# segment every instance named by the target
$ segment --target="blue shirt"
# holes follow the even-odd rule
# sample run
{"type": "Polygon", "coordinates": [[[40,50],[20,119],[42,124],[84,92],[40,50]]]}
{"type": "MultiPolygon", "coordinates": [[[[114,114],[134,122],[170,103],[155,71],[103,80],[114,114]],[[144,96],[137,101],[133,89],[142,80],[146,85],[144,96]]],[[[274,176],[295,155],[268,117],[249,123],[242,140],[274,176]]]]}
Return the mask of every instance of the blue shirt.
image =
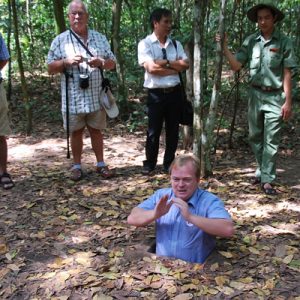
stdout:
{"type": "MultiPolygon", "coordinates": [[[[8,60],[10,56],[9,57],[9,53],[2,37],[0,33],[0,61],[6,61],[8,60]]],[[[0,72],[0,78],[2,78],[1,73],[1,69],[0,72]]]]}
{"type": "MultiPolygon", "coordinates": [[[[172,205],[168,213],[160,218],[156,220],[156,254],[159,255],[177,258],[187,261],[197,263],[203,263],[205,260],[215,247],[215,237],[202,231],[199,227],[187,222],[182,216],[179,209],[174,205],[172,205]]],[[[224,219],[232,219],[226,210],[222,201],[213,194],[198,188],[191,197],[188,202],[190,212],[195,215],[207,218],[224,219]]],[[[137,206],[146,210],[152,210],[163,195],[169,195],[169,201],[175,196],[171,188],[165,188],[157,191],[149,198],[137,206]]]]}

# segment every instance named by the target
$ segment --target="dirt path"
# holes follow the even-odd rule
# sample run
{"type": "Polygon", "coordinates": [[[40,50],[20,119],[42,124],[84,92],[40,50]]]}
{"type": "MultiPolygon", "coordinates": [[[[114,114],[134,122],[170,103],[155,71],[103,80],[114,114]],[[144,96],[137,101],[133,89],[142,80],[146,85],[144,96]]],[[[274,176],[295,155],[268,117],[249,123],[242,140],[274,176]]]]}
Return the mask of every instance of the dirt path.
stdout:
{"type": "Polygon", "coordinates": [[[254,167],[252,156],[248,149],[225,151],[216,164],[214,178],[201,182],[201,186],[218,195],[224,200],[236,224],[236,236],[231,240],[218,240],[218,249],[204,266],[188,264],[179,260],[163,259],[146,252],[153,237],[153,227],[136,229],[126,225],[126,218],[131,208],[144,199],[159,187],[168,186],[168,176],[159,172],[150,177],[142,176],[140,172],[144,153],[144,133],[129,134],[116,124],[112,136],[106,136],[106,160],[110,166],[116,168],[117,176],[111,180],[102,180],[94,172],[94,158],[88,138],[86,138],[83,161],[86,176],[80,183],[74,183],[67,178],[67,171],[71,162],[66,159],[66,146],[61,129],[43,132],[43,136],[35,135],[31,137],[15,136],[9,140],[10,170],[16,180],[16,187],[9,191],[0,191],[0,299],[193,299],[299,299],[299,273],[300,263],[299,244],[300,154],[297,134],[294,141],[296,146],[291,153],[285,150],[281,152],[278,162],[280,194],[272,199],[260,193],[259,187],[250,185],[249,180],[253,173],[254,167]]]}

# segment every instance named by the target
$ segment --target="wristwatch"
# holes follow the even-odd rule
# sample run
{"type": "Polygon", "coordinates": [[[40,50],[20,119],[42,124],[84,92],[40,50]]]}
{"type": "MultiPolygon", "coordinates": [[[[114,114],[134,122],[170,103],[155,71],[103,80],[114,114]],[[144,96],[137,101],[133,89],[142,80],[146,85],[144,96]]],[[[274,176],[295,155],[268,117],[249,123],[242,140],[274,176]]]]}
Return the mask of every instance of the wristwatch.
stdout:
{"type": "Polygon", "coordinates": [[[166,68],[170,68],[170,63],[168,59],[167,58],[166,68]]]}

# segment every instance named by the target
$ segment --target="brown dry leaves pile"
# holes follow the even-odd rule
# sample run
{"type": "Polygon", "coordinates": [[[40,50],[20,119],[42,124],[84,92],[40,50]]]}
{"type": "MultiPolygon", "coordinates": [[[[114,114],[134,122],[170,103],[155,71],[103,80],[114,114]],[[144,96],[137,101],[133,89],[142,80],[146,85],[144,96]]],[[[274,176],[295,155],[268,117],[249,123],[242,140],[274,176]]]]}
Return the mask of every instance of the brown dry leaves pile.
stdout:
{"type": "MultiPolygon", "coordinates": [[[[16,136],[10,139],[10,169],[16,181],[16,187],[9,191],[0,190],[0,299],[7,299],[171,299],[181,300],[190,299],[300,299],[299,276],[300,265],[299,244],[299,192],[282,185],[278,196],[273,198],[266,197],[260,193],[259,187],[250,185],[249,178],[254,171],[249,152],[237,152],[230,156],[220,158],[214,178],[207,181],[201,181],[201,186],[218,195],[223,199],[236,224],[236,234],[232,240],[218,240],[218,248],[205,265],[191,264],[178,260],[157,257],[146,251],[154,237],[154,226],[137,229],[126,225],[126,218],[131,209],[158,188],[168,186],[168,176],[158,171],[152,178],[140,175],[143,152],[143,133],[128,135],[115,129],[114,136],[107,136],[106,143],[107,160],[117,171],[117,176],[111,180],[100,179],[93,171],[93,154],[86,138],[84,151],[85,177],[80,183],[74,183],[66,177],[70,162],[65,159],[65,142],[45,130],[43,136],[29,137],[16,136]]],[[[299,169],[299,159],[290,158],[299,169]]]]}

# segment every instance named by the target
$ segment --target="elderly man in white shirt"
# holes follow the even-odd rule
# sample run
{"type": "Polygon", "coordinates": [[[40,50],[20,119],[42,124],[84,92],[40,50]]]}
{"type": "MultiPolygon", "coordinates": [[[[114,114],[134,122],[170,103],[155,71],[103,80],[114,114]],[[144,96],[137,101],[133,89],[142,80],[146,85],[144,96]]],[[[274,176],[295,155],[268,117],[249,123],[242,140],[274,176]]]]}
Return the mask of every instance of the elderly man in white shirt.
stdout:
{"type": "Polygon", "coordinates": [[[115,68],[115,58],[111,50],[106,37],[98,32],[88,28],[88,22],[89,16],[86,5],[80,0],[72,0],[69,5],[68,10],[68,14],[71,30],[67,30],[56,37],[52,43],[49,51],[47,60],[49,74],[61,73],[62,109],[65,129],[67,126],[67,111],[69,114],[69,129],[71,133],[71,145],[73,157],[73,165],[70,171],[70,178],[75,181],[79,180],[84,176],[81,167],[81,158],[83,147],[83,133],[86,126],[88,130],[91,138],[91,144],[97,160],[96,171],[102,177],[107,179],[113,176],[114,172],[104,163],[103,136],[102,131],[106,126],[106,114],[100,102],[100,98],[103,97],[102,88],[102,75],[99,69],[108,70],[115,68]],[[67,109],[66,100],[66,80],[68,80],[68,90],[69,104],[67,109]],[[65,71],[70,74],[68,79],[65,78],[65,71]],[[93,53],[93,58],[89,53],[93,53]],[[82,80],[82,75],[85,80],[82,80]]]}
{"type": "Polygon", "coordinates": [[[166,145],[163,162],[163,167],[167,172],[174,158],[178,143],[179,129],[179,121],[182,93],[180,83],[179,72],[186,70],[189,66],[188,59],[180,42],[174,41],[169,37],[172,27],[172,12],[163,8],[157,8],[151,14],[150,21],[153,33],[139,42],[138,49],[138,60],[140,65],[145,68],[145,74],[144,87],[148,89],[148,98],[147,102],[148,112],[148,126],[146,144],[146,159],[143,166],[143,174],[150,174],[156,167],[159,148],[159,140],[164,121],[165,123],[166,141],[166,145]]]}

